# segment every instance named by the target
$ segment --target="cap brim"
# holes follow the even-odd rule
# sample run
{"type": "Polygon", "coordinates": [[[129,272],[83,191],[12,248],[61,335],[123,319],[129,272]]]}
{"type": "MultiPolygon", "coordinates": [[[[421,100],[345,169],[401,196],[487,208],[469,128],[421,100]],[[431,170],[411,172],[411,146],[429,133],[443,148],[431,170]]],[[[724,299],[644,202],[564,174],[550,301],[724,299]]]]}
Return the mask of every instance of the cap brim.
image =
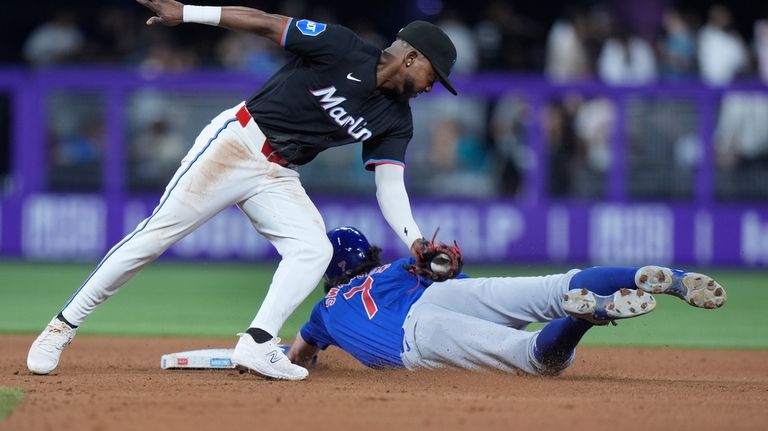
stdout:
{"type": "Polygon", "coordinates": [[[441,71],[433,65],[433,68],[438,76],[441,83],[448,91],[454,95],[458,95],[457,91],[455,90],[453,86],[448,79],[448,77],[441,71]]]}

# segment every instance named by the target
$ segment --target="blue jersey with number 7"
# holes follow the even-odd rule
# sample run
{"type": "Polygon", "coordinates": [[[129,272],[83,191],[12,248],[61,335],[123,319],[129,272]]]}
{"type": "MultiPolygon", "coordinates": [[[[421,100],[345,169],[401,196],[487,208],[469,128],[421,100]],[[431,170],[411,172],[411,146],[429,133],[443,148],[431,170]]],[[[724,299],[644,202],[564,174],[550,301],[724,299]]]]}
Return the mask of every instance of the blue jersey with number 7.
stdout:
{"type": "Polygon", "coordinates": [[[404,335],[402,326],[411,305],[417,301],[431,282],[415,276],[408,272],[404,267],[415,262],[413,258],[404,258],[373,269],[368,273],[357,276],[348,283],[331,288],[324,298],[314,307],[309,320],[301,329],[301,336],[309,343],[324,349],[331,345],[339,346],[367,366],[377,368],[404,368],[400,355],[404,335]]]}

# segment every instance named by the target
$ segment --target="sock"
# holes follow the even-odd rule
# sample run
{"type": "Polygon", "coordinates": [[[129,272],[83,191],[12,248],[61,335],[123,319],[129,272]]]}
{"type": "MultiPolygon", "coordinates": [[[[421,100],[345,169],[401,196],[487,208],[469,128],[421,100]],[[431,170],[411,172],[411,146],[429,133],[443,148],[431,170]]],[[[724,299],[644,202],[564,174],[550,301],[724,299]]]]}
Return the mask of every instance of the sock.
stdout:
{"type": "Polygon", "coordinates": [[[550,322],[542,328],[536,339],[534,349],[534,355],[537,360],[548,367],[558,368],[565,364],[570,357],[583,336],[593,325],[587,321],[570,316],[558,319],[550,322]]]}
{"type": "Polygon", "coordinates": [[[592,267],[583,270],[573,276],[569,285],[569,290],[585,288],[594,293],[603,296],[610,295],[623,288],[637,289],[634,278],[638,268],[632,267],[592,267]]]}
{"type": "Polygon", "coordinates": [[[274,337],[270,334],[262,329],[258,328],[249,328],[246,332],[253,338],[256,343],[264,343],[271,340],[274,337]]]}
{"type": "Polygon", "coordinates": [[[63,314],[61,312],[55,317],[59,320],[63,322],[69,326],[70,328],[75,329],[79,327],[72,324],[64,318],[63,314]]]}

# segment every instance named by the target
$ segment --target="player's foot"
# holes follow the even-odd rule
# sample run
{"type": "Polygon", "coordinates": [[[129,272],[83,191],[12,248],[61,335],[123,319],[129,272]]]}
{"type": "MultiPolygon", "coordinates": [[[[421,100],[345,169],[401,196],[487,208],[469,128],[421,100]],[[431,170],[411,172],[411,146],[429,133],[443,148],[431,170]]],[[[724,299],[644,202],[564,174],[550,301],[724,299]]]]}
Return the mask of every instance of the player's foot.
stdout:
{"type": "Polygon", "coordinates": [[[27,359],[27,364],[29,371],[35,374],[48,374],[56,368],[63,350],[72,340],[77,332],[77,328],[72,328],[64,322],[54,317],[43,331],[33,343],[29,351],[27,359]]]}
{"type": "Polygon", "coordinates": [[[246,333],[240,334],[240,339],[237,344],[231,358],[232,365],[242,373],[248,372],[258,374],[270,378],[288,380],[304,380],[308,375],[308,371],[304,368],[290,362],[280,345],[280,339],[276,338],[264,343],[256,343],[250,335],[246,333]]]}
{"type": "Polygon", "coordinates": [[[646,266],[639,269],[635,275],[635,282],[637,287],[649,293],[660,293],[672,295],[682,299],[695,307],[711,309],[723,306],[728,299],[725,291],[720,284],[710,277],[704,274],[692,273],[656,266],[646,266]]]}
{"type": "Polygon", "coordinates": [[[656,302],[652,295],[648,294],[641,290],[622,289],[611,295],[601,296],[583,288],[571,290],[563,295],[563,306],[567,314],[587,321],[596,325],[604,325],[614,320],[634,317],[649,313],[655,308],[656,302]]]}

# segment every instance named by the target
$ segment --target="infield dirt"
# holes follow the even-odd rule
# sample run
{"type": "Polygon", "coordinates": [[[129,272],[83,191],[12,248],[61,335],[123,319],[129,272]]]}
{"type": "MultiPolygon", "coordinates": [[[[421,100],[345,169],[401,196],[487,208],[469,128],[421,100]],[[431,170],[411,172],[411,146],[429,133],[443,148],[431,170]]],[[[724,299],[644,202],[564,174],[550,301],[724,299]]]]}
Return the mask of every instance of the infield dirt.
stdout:
{"type": "Polygon", "coordinates": [[[206,348],[231,348],[237,340],[177,338],[140,338],[80,336],[68,347],[55,374],[35,377],[27,372],[24,359],[34,335],[0,335],[0,386],[24,388],[27,397],[12,414],[0,423],[0,430],[110,431],[115,430],[350,430],[539,430],[759,430],[768,428],[768,351],[747,351],[615,348],[579,347],[574,364],[560,377],[540,377],[449,370],[412,372],[369,370],[336,348],[325,352],[306,382],[269,381],[231,371],[160,371],[159,358],[163,353],[206,348]]]}

